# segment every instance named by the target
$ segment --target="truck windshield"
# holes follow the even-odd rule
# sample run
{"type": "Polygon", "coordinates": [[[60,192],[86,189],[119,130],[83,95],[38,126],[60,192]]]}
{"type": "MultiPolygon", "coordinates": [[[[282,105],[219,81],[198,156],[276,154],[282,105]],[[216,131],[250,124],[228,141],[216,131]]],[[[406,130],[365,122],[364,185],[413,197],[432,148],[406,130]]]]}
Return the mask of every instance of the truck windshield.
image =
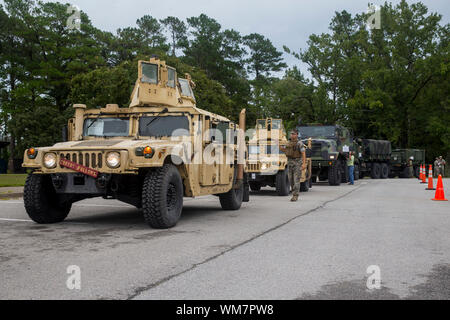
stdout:
{"type": "Polygon", "coordinates": [[[313,138],[334,138],[336,129],[335,126],[301,126],[297,128],[299,132],[300,137],[303,139],[312,137],[313,138]]]}
{"type": "Polygon", "coordinates": [[[139,123],[139,136],[152,137],[189,136],[189,119],[185,116],[162,116],[158,117],[152,116],[145,116],[140,118],[139,123]]]}
{"type": "Polygon", "coordinates": [[[84,121],[83,137],[84,136],[109,137],[125,136],[129,136],[129,118],[106,117],[104,118],[89,118],[84,121]]]}

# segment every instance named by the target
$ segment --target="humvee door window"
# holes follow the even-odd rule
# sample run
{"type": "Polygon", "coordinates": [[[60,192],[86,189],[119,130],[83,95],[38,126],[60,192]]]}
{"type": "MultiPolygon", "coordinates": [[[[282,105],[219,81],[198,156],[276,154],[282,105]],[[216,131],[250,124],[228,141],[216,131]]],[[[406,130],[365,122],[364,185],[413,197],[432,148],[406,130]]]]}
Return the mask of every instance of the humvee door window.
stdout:
{"type": "Polygon", "coordinates": [[[281,128],[281,120],[273,120],[272,123],[272,129],[275,130],[280,130],[281,128]]]}
{"type": "Polygon", "coordinates": [[[278,145],[267,145],[266,148],[266,153],[267,155],[274,154],[280,154],[280,150],[278,145]]]}
{"type": "Polygon", "coordinates": [[[158,66],[153,64],[146,63],[142,63],[142,76],[141,81],[145,83],[157,84],[158,82],[158,66]]]}
{"type": "Polygon", "coordinates": [[[257,123],[257,129],[266,129],[266,121],[264,120],[258,120],[257,123]]]}
{"type": "Polygon", "coordinates": [[[89,118],[85,120],[84,125],[83,136],[94,136],[104,137],[129,136],[129,118],[89,118]]]}
{"type": "Polygon", "coordinates": [[[250,145],[248,151],[249,149],[249,154],[259,154],[259,146],[254,145],[250,145]]]}
{"type": "Polygon", "coordinates": [[[168,86],[172,88],[175,88],[175,74],[176,74],[174,69],[172,69],[168,68],[168,86]]]}
{"type": "Polygon", "coordinates": [[[180,87],[181,87],[181,91],[183,96],[186,96],[194,98],[194,96],[191,88],[189,84],[188,80],[184,79],[179,79],[180,87]]]}
{"type": "Polygon", "coordinates": [[[145,116],[140,118],[139,123],[139,135],[146,137],[159,137],[182,136],[187,136],[190,134],[189,129],[189,119],[185,116],[161,116],[156,119],[155,120],[155,116],[145,116]]]}

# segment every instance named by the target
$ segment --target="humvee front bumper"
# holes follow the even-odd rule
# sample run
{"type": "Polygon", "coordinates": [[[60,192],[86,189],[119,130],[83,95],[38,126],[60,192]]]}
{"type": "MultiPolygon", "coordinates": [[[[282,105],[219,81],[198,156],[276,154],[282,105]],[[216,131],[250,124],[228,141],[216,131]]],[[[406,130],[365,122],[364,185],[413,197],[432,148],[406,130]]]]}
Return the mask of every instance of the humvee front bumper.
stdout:
{"type": "Polygon", "coordinates": [[[55,189],[56,193],[63,194],[77,194],[102,195],[107,195],[107,190],[108,184],[111,180],[112,176],[111,174],[101,174],[96,178],[80,173],[58,173],[56,174],[51,174],[52,183],[55,189]]]}

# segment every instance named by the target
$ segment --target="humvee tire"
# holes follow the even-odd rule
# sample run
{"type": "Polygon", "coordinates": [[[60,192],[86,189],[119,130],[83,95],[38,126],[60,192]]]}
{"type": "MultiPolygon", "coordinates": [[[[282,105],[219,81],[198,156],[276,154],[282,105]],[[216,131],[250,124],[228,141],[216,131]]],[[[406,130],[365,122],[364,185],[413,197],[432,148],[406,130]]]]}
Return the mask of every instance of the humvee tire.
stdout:
{"type": "Polygon", "coordinates": [[[279,171],[276,176],[276,190],[278,195],[281,196],[288,196],[290,192],[290,185],[288,173],[288,169],[286,166],[286,169],[282,171],[279,171]]]}
{"type": "Polygon", "coordinates": [[[244,184],[242,183],[238,189],[233,188],[229,191],[228,192],[223,194],[219,194],[220,203],[223,210],[236,210],[240,209],[241,206],[243,201],[244,191],[244,184]]]}
{"type": "Polygon", "coordinates": [[[24,203],[27,214],[34,222],[41,224],[49,224],[61,222],[67,217],[71,209],[72,203],[70,202],[62,204],[61,205],[59,196],[56,193],[50,175],[28,174],[24,188],[24,203]]]}
{"type": "Polygon", "coordinates": [[[341,178],[342,180],[341,174],[342,176],[339,164],[336,163],[328,168],[328,181],[330,186],[339,186],[341,183],[341,178]]]}
{"type": "Polygon", "coordinates": [[[257,192],[255,191],[260,191],[261,187],[261,184],[258,182],[253,181],[249,182],[249,185],[251,190],[257,192]]]}
{"type": "Polygon", "coordinates": [[[170,228],[176,225],[181,215],[183,204],[183,185],[181,177],[177,168],[171,164],[166,164],[162,167],[153,169],[148,172],[144,180],[142,195],[142,206],[144,219],[151,227],[161,229],[170,228]]]}
{"type": "Polygon", "coordinates": [[[371,170],[371,178],[374,179],[380,179],[381,175],[381,165],[378,163],[373,163],[371,170]]]}
{"type": "Polygon", "coordinates": [[[389,170],[390,172],[388,165],[386,163],[382,163],[381,166],[381,173],[380,175],[381,179],[387,179],[389,175],[389,170]]]}
{"type": "Polygon", "coordinates": [[[360,176],[359,166],[360,165],[356,164],[354,166],[354,178],[355,182],[357,180],[359,180],[360,176]]]}
{"type": "Polygon", "coordinates": [[[300,192],[308,192],[309,190],[309,181],[305,181],[305,182],[300,183],[300,192]]]}

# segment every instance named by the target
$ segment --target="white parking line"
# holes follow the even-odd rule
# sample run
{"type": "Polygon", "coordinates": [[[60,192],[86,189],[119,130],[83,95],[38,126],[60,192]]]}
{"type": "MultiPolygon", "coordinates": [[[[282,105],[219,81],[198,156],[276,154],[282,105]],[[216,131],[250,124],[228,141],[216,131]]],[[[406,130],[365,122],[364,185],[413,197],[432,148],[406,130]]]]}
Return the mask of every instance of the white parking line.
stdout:
{"type": "Polygon", "coordinates": [[[17,219],[1,218],[0,217],[0,221],[8,221],[23,222],[34,222],[31,220],[17,219]]]}
{"type": "MultiPolygon", "coordinates": [[[[72,206],[81,207],[105,207],[124,208],[134,208],[133,206],[117,205],[107,205],[89,204],[75,204],[72,206]]],[[[22,204],[23,206],[23,202],[6,201],[1,203],[5,204],[22,204]]]]}

